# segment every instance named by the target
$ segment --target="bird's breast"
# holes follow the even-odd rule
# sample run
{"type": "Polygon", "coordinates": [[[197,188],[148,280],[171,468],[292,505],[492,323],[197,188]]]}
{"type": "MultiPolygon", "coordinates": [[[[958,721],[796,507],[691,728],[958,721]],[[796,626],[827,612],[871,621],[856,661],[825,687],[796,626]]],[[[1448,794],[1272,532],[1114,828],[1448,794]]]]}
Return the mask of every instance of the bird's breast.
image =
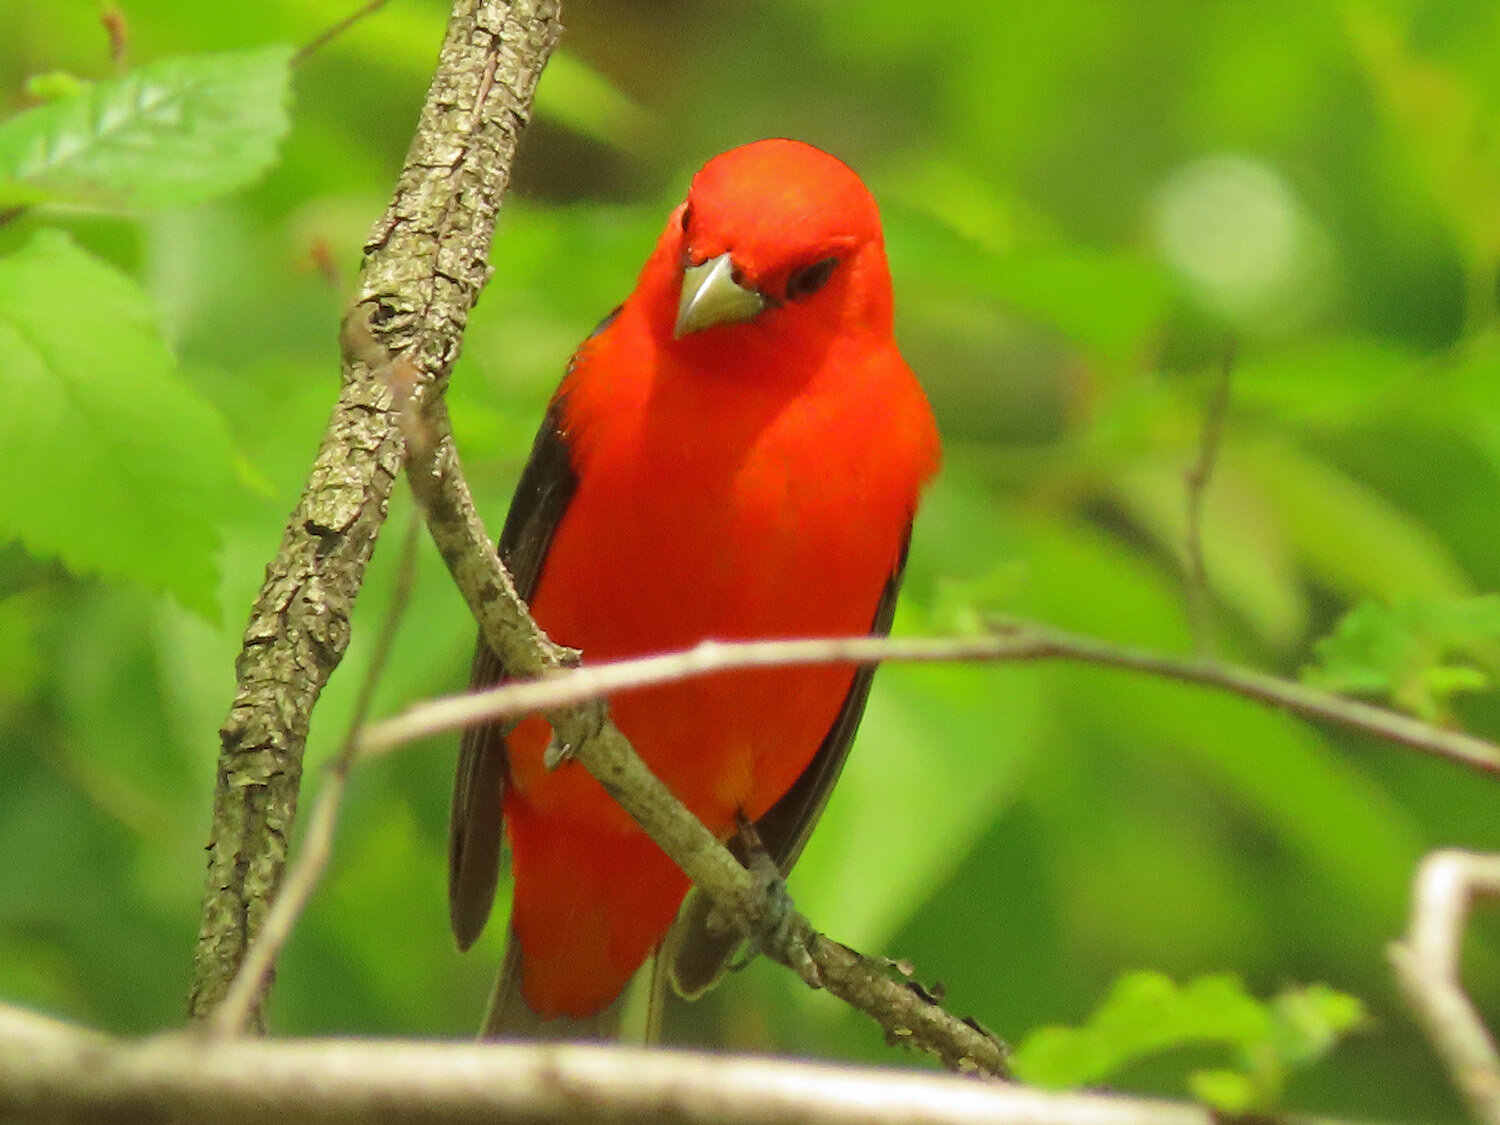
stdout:
{"type": "MultiPolygon", "coordinates": [[[[618,397],[606,413],[571,392],[569,426],[578,485],[549,549],[531,609],[552,638],[582,650],[586,661],[611,660],[690,647],[705,638],[729,640],[860,634],[869,630],[882,590],[897,563],[921,481],[895,479],[881,456],[882,433],[848,434],[854,412],[829,395],[751,396],[727,403],[692,386],[685,391],[618,397]]],[[[846,666],[720,674],[623,694],[610,702],[616,721],[651,766],[698,815],[723,835],[732,830],[737,809],[757,817],[787,789],[812,758],[842,704],[854,673],[846,666]]],[[[539,722],[512,737],[512,783],[516,796],[562,815],[600,817],[630,828],[623,815],[581,770],[541,771],[539,722]]]]}

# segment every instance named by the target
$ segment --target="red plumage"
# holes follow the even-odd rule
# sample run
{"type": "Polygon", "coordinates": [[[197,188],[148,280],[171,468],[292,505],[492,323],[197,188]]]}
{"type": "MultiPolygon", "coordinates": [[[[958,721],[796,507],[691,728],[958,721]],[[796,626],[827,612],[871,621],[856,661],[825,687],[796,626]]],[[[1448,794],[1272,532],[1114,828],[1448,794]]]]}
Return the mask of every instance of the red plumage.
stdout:
{"type": "MultiPolygon", "coordinates": [[[[539,545],[511,542],[509,552],[535,558],[530,608],[547,633],[595,662],[687,647],[705,638],[748,639],[857,634],[885,627],[920,491],[937,467],[940,450],[930,408],[893,340],[891,286],[875,203],[856,175],[836,159],[799,142],[771,139],[724,153],[700,171],[616,317],[581,348],[559,390],[543,436],[566,450],[567,488],[548,493],[541,478],[517,495],[517,509],[564,490],[553,519],[537,521],[514,509],[510,522],[546,539],[539,545]],[[725,254],[724,277],[712,282],[742,308],[687,312],[694,285],[725,254]]],[[[668,930],[688,881],[580,767],[542,768],[547,726],[532,718],[503,738],[488,731],[466,753],[504,753],[503,811],[512,847],[521,995],[542,1016],[588,1016],[611,1001],[668,930]]],[[[655,773],[722,839],[733,832],[738,812],[759,820],[823,753],[843,758],[869,676],[844,666],[722,674],[623,694],[610,701],[614,719],[655,773]]],[[[467,801],[501,801],[492,790],[467,801]]]]}

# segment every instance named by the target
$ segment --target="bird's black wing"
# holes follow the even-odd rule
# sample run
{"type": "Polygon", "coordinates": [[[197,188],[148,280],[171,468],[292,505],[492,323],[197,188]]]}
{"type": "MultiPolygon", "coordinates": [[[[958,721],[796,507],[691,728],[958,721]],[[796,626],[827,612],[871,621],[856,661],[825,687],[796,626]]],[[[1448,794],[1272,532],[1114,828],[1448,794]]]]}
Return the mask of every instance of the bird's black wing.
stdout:
{"type": "MultiPolygon", "coordinates": [[[[859,667],[842,706],[813,760],[792,786],[755,824],[761,843],[784,876],[798,859],[828,800],[843,767],[866,706],[875,666],[859,667]]],[[[742,939],[738,933],[723,934],[707,925],[712,906],[707,897],[694,892],[680,916],[669,941],[671,981],[679,994],[692,1000],[716,983],[742,939]]],[[[904,572],[910,530],[897,562],[884,588],[870,628],[871,636],[884,636],[889,633],[904,572]]],[[[744,862],[737,840],[730,842],[731,850],[744,862]]]]}
{"type": "MultiPolygon", "coordinates": [[[[460,949],[467,949],[481,933],[491,911],[498,878],[502,832],[501,794],[505,773],[505,727],[490,724],[466,729],[462,734],[450,820],[449,849],[449,920],[460,949]]],[[[548,408],[517,486],[497,547],[522,599],[529,603],[536,590],[550,544],[577,486],[562,420],[563,398],[559,395],[548,408]]],[[[477,644],[470,677],[471,690],[486,687],[504,678],[505,670],[500,660],[481,637],[477,644]]],[[[596,328],[590,339],[606,329],[619,312],[618,307],[596,328]]]]}

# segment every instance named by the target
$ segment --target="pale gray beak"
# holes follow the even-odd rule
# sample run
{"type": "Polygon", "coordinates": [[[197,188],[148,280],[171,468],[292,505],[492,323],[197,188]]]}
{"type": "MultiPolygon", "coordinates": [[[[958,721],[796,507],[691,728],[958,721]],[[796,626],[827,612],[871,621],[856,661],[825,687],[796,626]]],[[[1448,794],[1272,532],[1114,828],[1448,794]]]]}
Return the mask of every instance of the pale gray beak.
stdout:
{"type": "Polygon", "coordinates": [[[679,338],[715,325],[747,322],[759,314],[766,306],[766,298],[756,290],[744,288],[734,280],[734,264],[728,252],[683,270],[679,308],[673,336],[679,338]]]}

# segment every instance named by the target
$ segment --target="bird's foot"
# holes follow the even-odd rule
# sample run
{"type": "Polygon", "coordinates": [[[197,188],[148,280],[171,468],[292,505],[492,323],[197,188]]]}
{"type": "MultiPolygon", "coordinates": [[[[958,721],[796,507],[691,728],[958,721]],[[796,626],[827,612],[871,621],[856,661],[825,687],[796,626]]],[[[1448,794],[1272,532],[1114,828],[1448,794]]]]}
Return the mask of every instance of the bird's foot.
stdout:
{"type": "Polygon", "coordinates": [[[741,813],[739,817],[738,848],[745,866],[761,887],[761,899],[765,905],[764,913],[739,955],[730,965],[731,971],[739,971],[766,950],[785,950],[788,946],[789,931],[796,914],[795,905],[788,891],[783,873],[766,849],[754,824],[741,813]]]}

